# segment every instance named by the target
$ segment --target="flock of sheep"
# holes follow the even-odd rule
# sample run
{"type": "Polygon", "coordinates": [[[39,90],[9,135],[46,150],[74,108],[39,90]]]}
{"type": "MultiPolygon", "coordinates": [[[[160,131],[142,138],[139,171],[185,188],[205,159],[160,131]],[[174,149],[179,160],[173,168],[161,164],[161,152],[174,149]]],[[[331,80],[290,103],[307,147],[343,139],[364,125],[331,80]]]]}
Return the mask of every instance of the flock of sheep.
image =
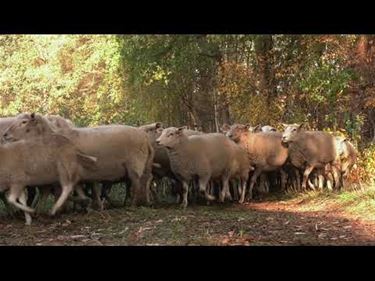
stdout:
{"type": "Polygon", "coordinates": [[[300,190],[320,188],[339,189],[344,185],[345,179],[356,160],[356,152],[352,144],[345,138],[333,136],[327,132],[305,130],[301,124],[284,125],[284,132],[278,132],[272,126],[224,125],[221,129],[221,133],[205,133],[181,127],[164,128],[160,122],[138,127],[119,125],[105,125],[88,128],[76,128],[71,121],[60,116],[22,113],[17,117],[0,118],[0,190],[1,198],[7,207],[13,206],[24,211],[26,224],[31,224],[31,215],[39,203],[47,198],[51,191],[55,196],[55,202],[50,212],[54,216],[68,198],[84,206],[92,205],[102,210],[104,201],[110,201],[109,193],[113,184],[123,182],[129,191],[132,204],[149,204],[156,199],[157,188],[162,178],[168,178],[177,201],[185,208],[188,204],[189,192],[205,199],[207,203],[214,201],[236,200],[240,203],[253,198],[253,188],[259,193],[268,192],[270,188],[300,190]],[[40,196],[37,201],[35,195],[38,188],[40,196]]]}

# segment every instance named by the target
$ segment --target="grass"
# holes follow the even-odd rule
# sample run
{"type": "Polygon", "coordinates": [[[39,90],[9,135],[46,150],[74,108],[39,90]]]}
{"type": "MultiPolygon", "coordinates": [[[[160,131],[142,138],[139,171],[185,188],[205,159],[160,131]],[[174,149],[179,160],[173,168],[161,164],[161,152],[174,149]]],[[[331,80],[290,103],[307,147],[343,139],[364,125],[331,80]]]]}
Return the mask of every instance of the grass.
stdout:
{"type": "Polygon", "coordinates": [[[290,193],[283,196],[273,198],[273,200],[283,200],[287,202],[294,203],[301,207],[297,208],[301,211],[328,211],[331,209],[335,209],[352,215],[358,218],[361,218],[369,220],[375,220],[375,185],[368,185],[358,189],[359,188],[339,192],[317,191],[310,191],[298,194],[294,193],[290,193]]]}

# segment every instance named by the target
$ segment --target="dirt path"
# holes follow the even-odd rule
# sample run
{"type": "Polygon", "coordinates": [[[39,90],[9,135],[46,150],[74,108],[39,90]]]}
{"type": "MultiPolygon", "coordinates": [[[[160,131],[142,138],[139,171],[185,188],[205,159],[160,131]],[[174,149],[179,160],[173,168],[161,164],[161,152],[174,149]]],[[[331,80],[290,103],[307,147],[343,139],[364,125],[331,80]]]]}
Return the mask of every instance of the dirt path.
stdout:
{"type": "Polygon", "coordinates": [[[229,204],[224,206],[190,206],[185,212],[174,205],[166,205],[155,208],[141,208],[113,209],[100,212],[93,211],[88,214],[65,214],[55,219],[44,216],[35,218],[32,226],[24,226],[22,219],[11,219],[0,215],[0,245],[375,245],[375,222],[356,218],[332,206],[323,210],[302,201],[290,200],[292,201],[257,202],[241,206],[229,204]]]}

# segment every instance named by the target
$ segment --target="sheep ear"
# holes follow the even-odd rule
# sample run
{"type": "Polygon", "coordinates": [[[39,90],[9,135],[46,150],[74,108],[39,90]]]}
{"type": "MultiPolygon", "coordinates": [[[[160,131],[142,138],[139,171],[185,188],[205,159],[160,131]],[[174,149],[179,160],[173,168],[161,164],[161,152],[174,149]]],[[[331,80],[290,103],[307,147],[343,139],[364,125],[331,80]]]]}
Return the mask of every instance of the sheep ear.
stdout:
{"type": "Polygon", "coordinates": [[[224,123],[221,128],[220,127],[221,132],[225,132],[229,130],[230,128],[229,124],[225,123],[224,123]]]}
{"type": "Polygon", "coordinates": [[[180,134],[182,134],[183,130],[187,129],[187,126],[182,126],[184,127],[179,127],[177,132],[180,134]]]}
{"type": "Polygon", "coordinates": [[[162,127],[162,123],[160,122],[156,122],[155,125],[156,130],[157,129],[162,127]]]}
{"type": "Polygon", "coordinates": [[[260,124],[258,125],[255,127],[254,126],[253,132],[261,132],[261,125],[260,124]]]}
{"type": "Polygon", "coordinates": [[[248,122],[245,126],[245,127],[248,131],[250,127],[251,129],[251,126],[248,122]]]}
{"type": "Polygon", "coordinates": [[[302,123],[298,126],[298,130],[300,130],[304,128],[306,126],[304,125],[306,124],[302,123]]]}
{"type": "Polygon", "coordinates": [[[39,117],[34,113],[36,112],[34,112],[30,114],[30,118],[32,122],[33,122],[37,121],[37,117],[39,117]]]}
{"type": "Polygon", "coordinates": [[[282,125],[284,128],[284,129],[288,127],[288,124],[282,123],[282,125]]]}

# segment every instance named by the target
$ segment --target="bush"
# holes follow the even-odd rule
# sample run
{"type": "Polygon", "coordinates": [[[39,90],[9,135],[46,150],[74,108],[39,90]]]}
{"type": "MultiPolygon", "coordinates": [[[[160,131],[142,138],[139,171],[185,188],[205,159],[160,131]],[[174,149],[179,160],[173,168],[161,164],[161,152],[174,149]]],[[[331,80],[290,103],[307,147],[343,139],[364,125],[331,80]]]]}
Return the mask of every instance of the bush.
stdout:
{"type": "Polygon", "coordinates": [[[375,183],[375,143],[366,148],[362,151],[358,151],[357,161],[356,165],[352,169],[348,177],[348,182],[352,184],[358,184],[362,185],[362,183],[372,185],[375,183]]]}

